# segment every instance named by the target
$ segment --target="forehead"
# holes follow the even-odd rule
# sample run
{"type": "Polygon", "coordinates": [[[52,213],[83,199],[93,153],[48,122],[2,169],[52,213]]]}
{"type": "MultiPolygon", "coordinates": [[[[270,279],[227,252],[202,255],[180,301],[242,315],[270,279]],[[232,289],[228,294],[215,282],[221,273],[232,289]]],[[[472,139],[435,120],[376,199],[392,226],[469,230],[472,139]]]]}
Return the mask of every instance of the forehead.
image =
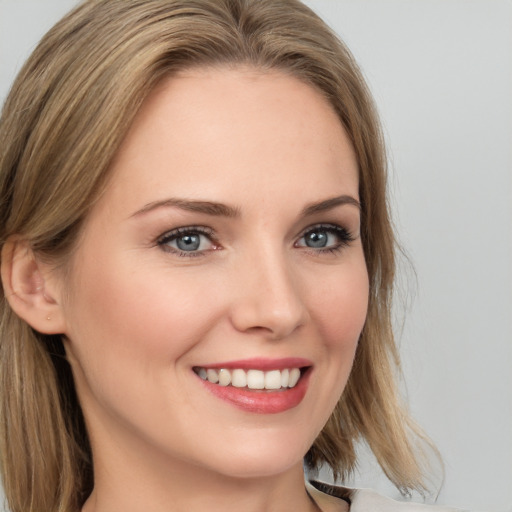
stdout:
{"type": "Polygon", "coordinates": [[[241,200],[258,190],[269,191],[286,183],[289,190],[306,196],[309,189],[314,197],[303,199],[314,201],[318,195],[333,196],[333,188],[344,188],[357,197],[358,181],[357,164],[353,148],[335,111],[319,91],[296,78],[282,72],[245,69],[206,68],[189,70],[162,81],[147,99],[138,113],[114,161],[112,180],[118,188],[133,182],[136,186],[126,193],[150,200],[155,193],[193,197],[209,194],[222,201],[239,193],[241,200]]]}

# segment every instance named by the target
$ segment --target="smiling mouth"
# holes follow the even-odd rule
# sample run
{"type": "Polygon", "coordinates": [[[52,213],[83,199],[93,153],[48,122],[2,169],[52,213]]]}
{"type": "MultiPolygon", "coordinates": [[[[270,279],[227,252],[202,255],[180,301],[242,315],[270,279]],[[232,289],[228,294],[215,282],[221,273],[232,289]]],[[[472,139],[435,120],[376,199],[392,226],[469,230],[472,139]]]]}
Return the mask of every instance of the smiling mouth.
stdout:
{"type": "Polygon", "coordinates": [[[280,370],[276,369],[275,370],[265,371],[254,369],[226,369],[224,368],[216,369],[200,367],[194,367],[193,370],[200,378],[213,384],[223,387],[227,387],[244,388],[248,390],[284,390],[294,388],[297,384],[303,374],[308,368],[288,368],[280,370]]]}

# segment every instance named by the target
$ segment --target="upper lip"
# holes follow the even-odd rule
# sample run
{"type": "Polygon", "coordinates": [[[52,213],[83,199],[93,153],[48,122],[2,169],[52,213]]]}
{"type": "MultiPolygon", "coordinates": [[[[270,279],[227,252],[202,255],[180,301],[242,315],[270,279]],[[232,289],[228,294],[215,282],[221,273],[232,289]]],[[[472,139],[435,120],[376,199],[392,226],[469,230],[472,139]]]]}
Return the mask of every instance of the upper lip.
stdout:
{"type": "Polygon", "coordinates": [[[273,359],[271,358],[254,358],[238,360],[233,360],[196,366],[209,369],[255,369],[264,371],[289,369],[290,368],[298,368],[309,367],[313,364],[309,359],[294,357],[288,357],[286,358],[273,359]]]}

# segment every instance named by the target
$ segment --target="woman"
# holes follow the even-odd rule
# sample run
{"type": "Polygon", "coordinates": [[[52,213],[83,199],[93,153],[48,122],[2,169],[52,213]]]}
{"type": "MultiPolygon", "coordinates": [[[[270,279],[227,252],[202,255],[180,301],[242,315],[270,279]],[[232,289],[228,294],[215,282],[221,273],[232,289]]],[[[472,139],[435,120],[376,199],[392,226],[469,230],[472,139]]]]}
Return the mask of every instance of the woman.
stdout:
{"type": "Polygon", "coordinates": [[[22,70],[5,105],[0,125],[2,145],[0,165],[3,305],[0,333],[2,374],[1,443],[3,481],[11,511],[208,510],[360,510],[397,506],[372,494],[321,485],[304,485],[303,460],[310,469],[327,463],[337,477],[349,473],[356,464],[355,442],[366,439],[389,478],[404,492],[425,489],[422,459],[411,436],[421,436],[402,409],[393,376],[399,363],[388,318],[394,268],[394,242],[386,205],[384,152],[377,118],[365,84],[348,50],[310,10],[295,0],[93,0],[83,3],[49,32],[22,70]]]}

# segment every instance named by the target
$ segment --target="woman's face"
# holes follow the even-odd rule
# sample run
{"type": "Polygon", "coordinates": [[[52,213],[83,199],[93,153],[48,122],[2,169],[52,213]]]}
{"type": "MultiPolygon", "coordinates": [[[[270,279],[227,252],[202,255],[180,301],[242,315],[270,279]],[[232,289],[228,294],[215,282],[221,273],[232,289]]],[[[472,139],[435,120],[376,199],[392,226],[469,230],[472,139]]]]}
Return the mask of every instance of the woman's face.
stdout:
{"type": "Polygon", "coordinates": [[[322,429],[345,386],[367,310],[368,278],[359,232],[358,173],[354,151],[333,109],[317,90],[285,74],[244,69],[191,70],[161,84],[142,107],[113,164],[111,182],[91,212],[71,264],[71,278],[63,304],[66,326],[66,346],[91,438],[96,463],[107,462],[147,464],[156,455],[169,463],[189,464],[229,476],[270,476],[297,465],[322,429]]]}

